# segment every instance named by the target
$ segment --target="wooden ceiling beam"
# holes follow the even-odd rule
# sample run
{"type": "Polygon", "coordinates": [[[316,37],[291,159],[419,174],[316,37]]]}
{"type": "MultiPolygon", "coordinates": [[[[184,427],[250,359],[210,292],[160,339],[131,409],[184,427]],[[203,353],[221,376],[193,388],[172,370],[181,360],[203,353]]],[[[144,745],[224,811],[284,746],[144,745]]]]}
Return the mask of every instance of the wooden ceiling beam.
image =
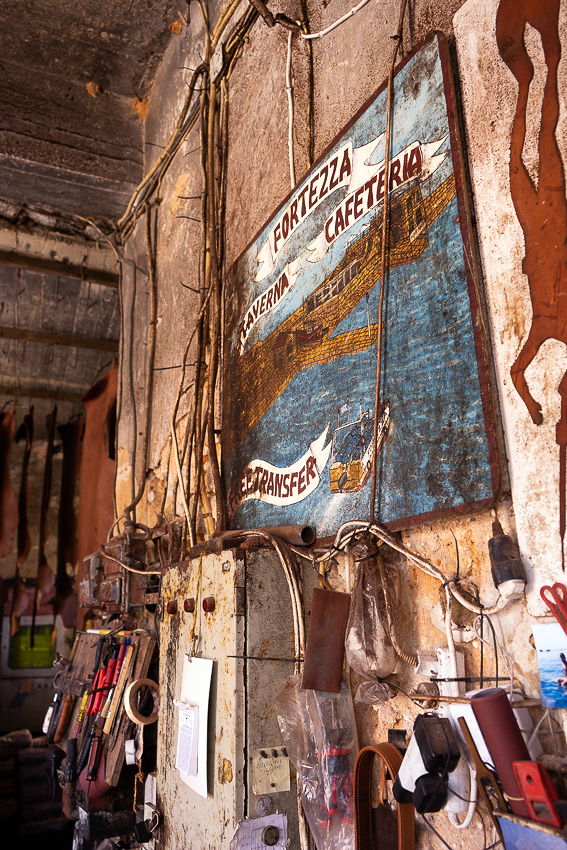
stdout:
{"type": "Polygon", "coordinates": [[[10,251],[0,251],[0,266],[12,267],[43,274],[47,274],[89,282],[116,288],[118,287],[119,277],[117,273],[99,269],[94,269],[54,260],[10,251]]]}
{"type": "Polygon", "coordinates": [[[36,387],[26,387],[4,384],[0,384],[0,396],[6,396],[10,398],[19,398],[44,399],[64,402],[81,403],[82,398],[87,389],[82,393],[74,393],[61,390],[36,387]]]}
{"type": "Polygon", "coordinates": [[[34,342],[49,345],[59,345],[92,350],[118,352],[118,341],[91,338],[23,329],[18,328],[0,327],[0,338],[34,342]]]}

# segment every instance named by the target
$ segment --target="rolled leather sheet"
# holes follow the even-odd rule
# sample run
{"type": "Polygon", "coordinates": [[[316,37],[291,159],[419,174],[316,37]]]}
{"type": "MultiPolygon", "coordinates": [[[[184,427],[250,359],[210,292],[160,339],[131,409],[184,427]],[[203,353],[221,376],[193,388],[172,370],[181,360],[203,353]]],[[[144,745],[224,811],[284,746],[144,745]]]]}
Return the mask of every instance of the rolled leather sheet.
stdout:
{"type": "Polygon", "coordinates": [[[481,731],[495,768],[509,801],[509,805],[514,813],[523,817],[529,817],[529,811],[524,801],[513,770],[513,761],[531,761],[528,750],[505,691],[500,688],[487,689],[471,698],[471,706],[481,731]]]}

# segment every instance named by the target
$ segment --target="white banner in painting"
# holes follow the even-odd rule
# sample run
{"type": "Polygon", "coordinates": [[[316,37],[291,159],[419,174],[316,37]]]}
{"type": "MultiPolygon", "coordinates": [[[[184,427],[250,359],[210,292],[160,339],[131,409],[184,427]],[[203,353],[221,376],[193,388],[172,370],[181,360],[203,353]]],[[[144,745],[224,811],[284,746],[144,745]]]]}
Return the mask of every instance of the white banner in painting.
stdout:
{"type": "Polygon", "coordinates": [[[316,490],[320,483],[322,473],[327,463],[333,442],[325,446],[329,426],[327,426],[318,439],[312,442],[305,453],[294,463],[288,467],[280,468],[260,459],[255,459],[249,462],[242,474],[232,487],[228,497],[229,513],[234,515],[242,503],[251,499],[259,500],[269,504],[281,506],[294,504],[303,500],[316,490]]]}
{"type": "Polygon", "coordinates": [[[239,327],[239,344],[240,354],[243,353],[246,341],[254,326],[258,320],[274,309],[293,287],[298,277],[298,273],[291,270],[289,264],[285,268],[281,276],[273,283],[259,296],[255,300],[247,311],[245,316],[239,327]]]}
{"type": "MultiPolygon", "coordinates": [[[[373,173],[366,181],[355,188],[349,187],[349,193],[326,220],[324,228],[317,238],[307,248],[309,262],[314,263],[323,259],[332,243],[344,232],[349,229],[369,212],[380,204],[384,196],[385,161],[383,160],[373,168],[373,173]]],[[[423,180],[431,175],[446,157],[446,153],[434,155],[446,140],[447,136],[440,140],[426,145],[415,141],[390,160],[389,180],[390,192],[394,192],[415,179],[423,180]]]]}
{"type": "MultiPolygon", "coordinates": [[[[323,200],[338,189],[350,184],[353,171],[353,145],[349,141],[324,162],[294,197],[281,214],[255,259],[259,266],[258,271],[254,280],[258,282],[264,279],[274,270],[278,255],[290,237],[304,220],[320,205],[323,200]]],[[[379,140],[375,139],[370,144],[358,150],[365,150],[369,147],[375,148],[379,140]]]]}
{"type": "MultiPolygon", "coordinates": [[[[374,165],[368,162],[386,134],[381,135],[365,145],[354,149],[351,142],[345,144],[331,157],[326,160],[287,205],[255,259],[259,266],[255,281],[261,281],[271,274],[277,263],[278,255],[297,228],[320,204],[324,199],[341,187],[347,187],[347,195],[327,220],[323,232],[310,247],[312,254],[308,260],[315,262],[323,257],[331,243],[343,232],[351,227],[362,217],[381,202],[384,192],[385,159],[374,165]]],[[[446,136],[440,140],[425,144],[415,141],[390,160],[389,183],[391,193],[416,178],[424,179],[432,174],[445,158],[447,153],[434,155],[446,140],[446,136]]]]}

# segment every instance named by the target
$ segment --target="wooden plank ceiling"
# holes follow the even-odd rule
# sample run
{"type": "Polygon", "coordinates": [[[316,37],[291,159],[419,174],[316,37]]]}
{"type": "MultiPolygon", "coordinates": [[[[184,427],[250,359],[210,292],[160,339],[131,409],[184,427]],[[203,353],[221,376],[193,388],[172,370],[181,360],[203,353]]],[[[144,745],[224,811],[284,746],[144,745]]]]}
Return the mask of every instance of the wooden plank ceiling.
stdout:
{"type": "Polygon", "coordinates": [[[78,400],[118,353],[119,307],[116,272],[95,272],[88,259],[104,241],[99,231],[83,219],[92,218],[103,233],[112,233],[112,221],[121,215],[143,172],[143,125],[132,104],[147,97],[155,70],[171,36],[169,26],[188,5],[180,0],[103,0],[2,0],[0,7],[0,230],[8,228],[20,236],[18,245],[25,245],[27,236],[34,235],[46,244],[43,252],[21,249],[0,251],[0,407],[15,398],[22,418],[29,404],[34,404],[40,433],[45,411],[57,400],[60,422],[81,409],[78,400]],[[49,239],[68,233],[77,244],[84,243],[84,258],[78,266],[54,258],[49,239]]]}

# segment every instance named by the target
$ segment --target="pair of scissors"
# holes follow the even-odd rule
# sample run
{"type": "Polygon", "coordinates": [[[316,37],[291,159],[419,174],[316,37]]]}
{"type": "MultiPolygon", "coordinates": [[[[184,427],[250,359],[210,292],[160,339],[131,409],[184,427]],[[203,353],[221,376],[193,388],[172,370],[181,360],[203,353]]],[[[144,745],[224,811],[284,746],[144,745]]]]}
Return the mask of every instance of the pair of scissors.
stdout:
{"type": "Polygon", "coordinates": [[[549,608],[567,635],[567,589],[562,583],[556,583],[551,586],[547,585],[540,588],[540,596],[549,608]]]}

